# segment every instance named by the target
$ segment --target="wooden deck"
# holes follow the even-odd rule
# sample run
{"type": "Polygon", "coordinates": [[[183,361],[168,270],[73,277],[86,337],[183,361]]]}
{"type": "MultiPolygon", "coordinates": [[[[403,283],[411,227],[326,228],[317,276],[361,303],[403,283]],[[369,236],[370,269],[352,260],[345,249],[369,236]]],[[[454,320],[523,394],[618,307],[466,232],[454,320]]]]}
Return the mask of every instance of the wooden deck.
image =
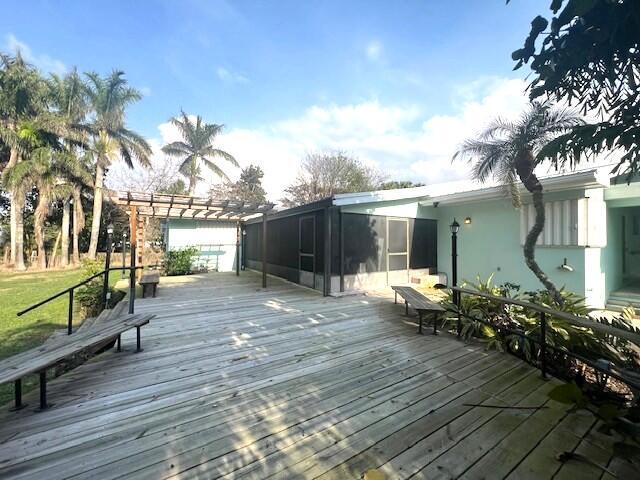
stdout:
{"type": "MultiPolygon", "coordinates": [[[[558,463],[556,454],[574,449],[601,465],[608,465],[624,477],[625,465],[610,460],[610,445],[595,432],[592,416],[569,412],[545,395],[556,382],[541,380],[540,373],[510,356],[467,345],[446,334],[420,336],[404,316],[404,307],[387,298],[363,297],[322,298],[318,293],[271,279],[268,291],[259,289],[260,277],[244,271],[242,275],[208,274],[161,282],[157,297],[136,301],[136,312],[157,315],[143,334],[144,353],[135,354],[134,334],[123,338],[124,351],[106,353],[49,383],[50,411],[34,413],[33,408],[0,414],[0,477],[41,479],[182,478],[361,478],[366,470],[377,468],[390,478],[602,478],[598,468],[579,462],[558,463]],[[499,408],[495,406],[544,407],[527,409],[499,408]]],[[[32,407],[38,404],[35,395],[26,398],[32,407]]]]}

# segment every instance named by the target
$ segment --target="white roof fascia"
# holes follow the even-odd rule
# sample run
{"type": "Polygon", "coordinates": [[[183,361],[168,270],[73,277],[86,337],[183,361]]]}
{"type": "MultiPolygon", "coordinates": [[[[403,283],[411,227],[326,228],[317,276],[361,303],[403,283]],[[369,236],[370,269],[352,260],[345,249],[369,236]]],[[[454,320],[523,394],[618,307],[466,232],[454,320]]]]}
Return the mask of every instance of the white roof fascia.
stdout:
{"type": "Polygon", "coordinates": [[[333,195],[333,205],[338,206],[361,204],[380,202],[421,198],[428,196],[428,185],[421,187],[416,187],[400,189],[383,190],[377,191],[340,194],[333,195]]]}
{"type": "MultiPolygon", "coordinates": [[[[592,169],[587,171],[571,173],[566,175],[543,178],[540,179],[545,192],[552,192],[580,188],[601,187],[609,185],[609,174],[603,173],[602,169],[592,169]]],[[[419,203],[423,206],[430,206],[436,203],[439,205],[462,203],[474,201],[499,199],[504,197],[504,190],[502,186],[491,187],[431,197],[419,203]]],[[[524,195],[528,191],[520,184],[519,189],[524,195]]]]}

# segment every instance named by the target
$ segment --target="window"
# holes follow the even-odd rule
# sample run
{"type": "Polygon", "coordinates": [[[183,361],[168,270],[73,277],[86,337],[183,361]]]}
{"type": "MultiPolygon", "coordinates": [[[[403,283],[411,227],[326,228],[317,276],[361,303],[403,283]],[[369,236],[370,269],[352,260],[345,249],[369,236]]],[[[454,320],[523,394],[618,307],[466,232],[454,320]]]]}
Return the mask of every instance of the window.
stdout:
{"type": "MultiPolygon", "coordinates": [[[[582,198],[561,201],[545,202],[545,226],[537,241],[538,246],[588,246],[587,235],[588,220],[587,207],[588,198],[582,198]]],[[[521,245],[525,242],[526,236],[535,222],[535,209],[533,204],[526,204],[520,209],[521,245]]]]}

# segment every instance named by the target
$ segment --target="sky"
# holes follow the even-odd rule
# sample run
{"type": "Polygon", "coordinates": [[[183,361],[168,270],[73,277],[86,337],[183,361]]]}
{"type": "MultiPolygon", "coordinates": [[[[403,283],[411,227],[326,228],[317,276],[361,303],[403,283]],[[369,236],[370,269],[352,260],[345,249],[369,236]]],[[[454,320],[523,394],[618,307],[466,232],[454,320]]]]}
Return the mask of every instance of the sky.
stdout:
{"type": "MultiPolygon", "coordinates": [[[[218,145],[236,157],[241,165],[257,164],[265,170],[264,184],[271,199],[281,198],[283,189],[295,179],[303,155],[317,151],[343,151],[380,170],[390,179],[429,183],[463,179],[469,174],[468,164],[450,161],[461,141],[482,129],[494,116],[516,117],[526,105],[527,68],[514,72],[510,54],[524,43],[532,18],[547,11],[549,1],[513,0],[506,6],[504,0],[304,1],[145,0],[133,1],[3,1],[0,22],[0,51],[20,49],[27,60],[45,72],[63,73],[73,68],[107,74],[113,69],[125,70],[129,82],[143,93],[144,98],[128,110],[127,125],[146,137],[154,149],[154,165],[165,163],[160,147],[178,136],[168,120],[182,109],[190,115],[200,114],[207,122],[226,125],[218,145]]],[[[116,188],[144,174],[117,166],[110,171],[107,183],[116,188]]],[[[224,163],[220,164],[233,181],[240,171],[224,163]]],[[[205,194],[214,178],[209,175],[198,191],[205,194]]]]}

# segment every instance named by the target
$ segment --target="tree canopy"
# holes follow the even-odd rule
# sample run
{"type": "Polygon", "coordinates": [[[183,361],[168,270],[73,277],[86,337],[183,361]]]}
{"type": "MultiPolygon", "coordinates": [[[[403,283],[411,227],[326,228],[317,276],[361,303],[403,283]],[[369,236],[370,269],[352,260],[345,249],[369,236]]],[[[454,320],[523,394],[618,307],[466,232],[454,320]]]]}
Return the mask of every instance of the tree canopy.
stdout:
{"type": "Polygon", "coordinates": [[[636,0],[552,0],[550,8],[553,15],[550,21],[545,16],[538,16],[532,21],[531,30],[522,47],[511,54],[517,69],[528,63],[536,76],[531,83],[530,94],[532,99],[551,99],[580,107],[583,113],[596,113],[599,121],[576,126],[547,145],[540,155],[552,160],[557,167],[568,163],[572,168],[584,157],[590,158],[595,155],[615,149],[623,153],[613,171],[626,174],[628,178],[640,172],[640,99],[638,95],[640,78],[640,2],[636,0]]]}
{"type": "Polygon", "coordinates": [[[214,187],[211,191],[211,196],[215,198],[224,199],[230,199],[242,201],[249,203],[262,203],[266,202],[266,193],[262,185],[262,179],[264,175],[263,170],[258,166],[254,165],[250,165],[241,171],[239,180],[235,182],[228,182],[214,187]]]}
{"type": "Polygon", "coordinates": [[[300,171],[294,183],[285,189],[285,197],[282,202],[287,208],[319,200],[341,193],[368,191],[377,189],[384,179],[378,171],[365,165],[357,159],[340,152],[331,153],[310,153],[303,159],[300,171]]]}

